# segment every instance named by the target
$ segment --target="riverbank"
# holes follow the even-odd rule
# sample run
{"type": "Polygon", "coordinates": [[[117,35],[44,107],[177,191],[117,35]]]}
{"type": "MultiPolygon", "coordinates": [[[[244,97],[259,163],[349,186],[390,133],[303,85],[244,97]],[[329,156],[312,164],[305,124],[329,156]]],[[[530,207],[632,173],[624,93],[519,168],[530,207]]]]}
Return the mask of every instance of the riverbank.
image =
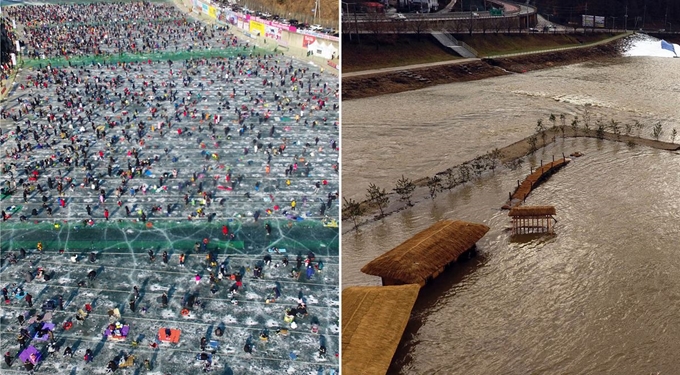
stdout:
{"type": "MultiPolygon", "coordinates": [[[[633,135],[617,134],[605,131],[599,138],[597,130],[592,129],[588,130],[580,128],[576,130],[570,127],[565,127],[563,132],[558,127],[546,130],[543,135],[533,134],[521,140],[499,149],[496,165],[518,165],[517,161],[531,154],[532,148],[536,151],[562,139],[573,138],[592,138],[624,143],[630,147],[642,146],[672,152],[680,152],[680,145],[678,144],[655,140],[633,135]],[[532,146],[534,136],[536,144],[532,146]]],[[[414,205],[430,199],[429,193],[428,180],[430,176],[413,179],[413,183],[416,187],[413,193],[411,201],[414,205]]],[[[357,222],[359,227],[381,218],[379,208],[365,200],[360,203],[365,212],[357,222]]],[[[388,195],[390,199],[388,206],[382,209],[385,217],[409,208],[407,204],[401,201],[396,193],[391,192],[392,187],[385,187],[391,191],[388,195]]],[[[448,175],[453,174],[463,165],[468,166],[473,165],[475,161],[481,158],[476,158],[451,167],[435,174],[445,183],[448,175]]],[[[344,233],[354,230],[353,224],[349,218],[347,211],[343,209],[342,216],[344,233]]],[[[455,186],[462,186],[466,182],[459,182],[455,186]]],[[[508,197],[498,197],[500,201],[508,197]]],[[[471,177],[468,182],[474,181],[471,177]]]]}
{"type": "Polygon", "coordinates": [[[519,74],[542,69],[610,58],[620,56],[625,40],[619,39],[608,43],[587,47],[548,52],[536,53],[500,58],[488,58],[452,64],[409,70],[405,70],[386,73],[342,78],[342,94],[343,100],[357,99],[418,89],[443,84],[476,80],[512,74],[519,74]]]}

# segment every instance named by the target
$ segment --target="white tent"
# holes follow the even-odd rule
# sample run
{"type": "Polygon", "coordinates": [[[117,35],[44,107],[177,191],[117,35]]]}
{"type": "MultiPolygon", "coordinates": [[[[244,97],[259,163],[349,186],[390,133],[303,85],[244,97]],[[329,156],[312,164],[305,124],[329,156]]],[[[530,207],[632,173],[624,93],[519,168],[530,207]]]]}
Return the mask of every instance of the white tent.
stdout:
{"type": "Polygon", "coordinates": [[[337,48],[331,43],[323,42],[322,40],[316,39],[314,42],[308,45],[307,49],[317,56],[320,56],[327,59],[332,59],[337,53],[337,48]]]}

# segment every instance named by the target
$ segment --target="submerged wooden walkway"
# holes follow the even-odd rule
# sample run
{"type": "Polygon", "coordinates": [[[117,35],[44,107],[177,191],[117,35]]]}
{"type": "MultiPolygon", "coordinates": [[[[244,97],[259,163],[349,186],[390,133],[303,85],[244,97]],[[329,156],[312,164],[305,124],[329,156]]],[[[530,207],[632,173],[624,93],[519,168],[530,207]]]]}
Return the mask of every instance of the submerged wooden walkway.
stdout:
{"type": "Polygon", "coordinates": [[[521,184],[518,180],[518,185],[514,193],[509,194],[509,201],[501,208],[506,209],[510,209],[518,206],[522,204],[533,189],[537,187],[542,182],[559,169],[569,163],[571,159],[564,157],[550,163],[543,165],[526,177],[526,178],[521,184]]]}

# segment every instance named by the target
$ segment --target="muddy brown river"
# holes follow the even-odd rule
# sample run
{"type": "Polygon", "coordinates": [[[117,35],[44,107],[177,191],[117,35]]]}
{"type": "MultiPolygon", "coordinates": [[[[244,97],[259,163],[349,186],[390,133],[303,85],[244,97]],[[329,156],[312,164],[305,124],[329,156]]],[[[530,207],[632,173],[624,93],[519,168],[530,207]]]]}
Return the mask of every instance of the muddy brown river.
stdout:
{"type": "MultiPolygon", "coordinates": [[[[504,169],[429,200],[419,196],[416,206],[362,227],[358,234],[342,229],[342,285],[379,285],[380,279],[360,273],[362,265],[441,219],[457,219],[484,223],[492,228],[478,244],[479,255],[469,261],[454,265],[421,292],[390,369],[393,374],[675,374],[680,364],[680,154],[596,139],[566,139],[537,152],[518,171],[504,169]],[[575,150],[585,154],[551,177],[528,197],[527,205],[554,205],[557,210],[556,236],[510,238],[507,211],[498,210],[517,182],[528,174],[530,165],[575,150]]],[[[552,113],[579,114],[584,103],[592,103],[594,117],[624,121],[663,122],[666,140],[673,127],[680,129],[680,60],[656,57],[624,57],[601,63],[583,64],[475,82],[439,86],[428,89],[343,103],[343,193],[361,199],[368,181],[390,188],[402,173],[413,178],[422,177],[532,134],[537,119],[552,113]]]]}

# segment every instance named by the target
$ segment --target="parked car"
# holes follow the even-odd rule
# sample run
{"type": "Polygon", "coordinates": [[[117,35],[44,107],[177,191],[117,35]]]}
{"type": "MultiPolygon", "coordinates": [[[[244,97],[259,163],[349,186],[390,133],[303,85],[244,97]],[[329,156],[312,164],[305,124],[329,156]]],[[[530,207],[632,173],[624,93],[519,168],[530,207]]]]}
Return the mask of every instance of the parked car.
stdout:
{"type": "Polygon", "coordinates": [[[299,21],[296,19],[291,19],[287,21],[290,23],[288,24],[295,26],[299,24],[299,21]]]}
{"type": "Polygon", "coordinates": [[[407,18],[403,15],[405,14],[400,13],[396,13],[393,18],[393,19],[400,20],[404,20],[407,18]]]}
{"type": "Polygon", "coordinates": [[[529,28],[529,32],[536,33],[540,31],[536,28],[529,28]]]}

